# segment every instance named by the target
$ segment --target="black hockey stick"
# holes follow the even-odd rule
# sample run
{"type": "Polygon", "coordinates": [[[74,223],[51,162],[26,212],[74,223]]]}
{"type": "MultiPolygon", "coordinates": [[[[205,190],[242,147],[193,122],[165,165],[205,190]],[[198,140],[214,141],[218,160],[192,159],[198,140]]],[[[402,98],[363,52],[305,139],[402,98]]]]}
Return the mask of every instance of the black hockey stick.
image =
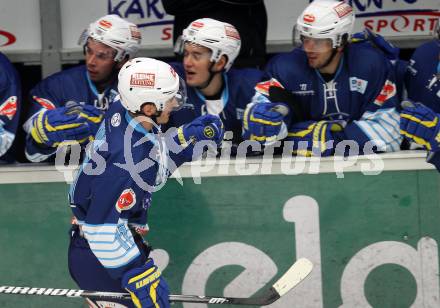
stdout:
{"type": "MultiPolygon", "coordinates": [[[[196,303],[219,304],[250,305],[264,306],[273,303],[301,282],[309,275],[313,267],[312,263],[307,258],[301,258],[295,262],[283,276],[270,288],[265,291],[262,296],[251,298],[220,297],[189,295],[169,295],[170,302],[187,302],[196,303]]],[[[26,287],[0,286],[0,294],[31,295],[57,296],[77,298],[80,297],[93,299],[110,300],[130,300],[130,295],[126,293],[92,291],[69,289],[37,288],[26,287]]]]}

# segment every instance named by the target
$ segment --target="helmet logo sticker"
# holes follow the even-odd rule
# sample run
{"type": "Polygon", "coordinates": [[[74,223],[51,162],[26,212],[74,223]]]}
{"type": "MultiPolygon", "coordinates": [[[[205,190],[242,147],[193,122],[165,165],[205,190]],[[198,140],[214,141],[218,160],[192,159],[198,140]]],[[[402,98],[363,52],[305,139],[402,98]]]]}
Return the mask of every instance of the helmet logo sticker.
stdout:
{"type": "Polygon", "coordinates": [[[137,40],[139,43],[141,40],[141,34],[137,27],[138,26],[132,25],[129,26],[130,32],[132,39],[137,40]]]}
{"type": "Polygon", "coordinates": [[[237,40],[240,40],[240,37],[238,31],[233,26],[225,25],[225,32],[226,36],[237,40]]]}
{"type": "Polygon", "coordinates": [[[204,23],[197,21],[196,21],[192,23],[191,26],[197,28],[202,28],[204,25],[204,23]]]}
{"type": "Polygon", "coordinates": [[[99,26],[100,26],[105,29],[110,29],[112,27],[112,23],[108,21],[103,19],[104,20],[100,20],[99,22],[99,26]]]}
{"type": "Polygon", "coordinates": [[[131,75],[130,82],[130,86],[138,87],[153,88],[154,88],[155,84],[155,74],[151,73],[135,73],[131,75]]]}
{"type": "Polygon", "coordinates": [[[346,3],[345,2],[341,2],[341,3],[334,7],[334,10],[337,14],[339,18],[341,18],[347,15],[352,12],[352,7],[346,3]]]}
{"type": "Polygon", "coordinates": [[[315,16],[312,14],[304,14],[303,18],[304,22],[309,23],[309,24],[314,22],[315,20],[315,16]]]}

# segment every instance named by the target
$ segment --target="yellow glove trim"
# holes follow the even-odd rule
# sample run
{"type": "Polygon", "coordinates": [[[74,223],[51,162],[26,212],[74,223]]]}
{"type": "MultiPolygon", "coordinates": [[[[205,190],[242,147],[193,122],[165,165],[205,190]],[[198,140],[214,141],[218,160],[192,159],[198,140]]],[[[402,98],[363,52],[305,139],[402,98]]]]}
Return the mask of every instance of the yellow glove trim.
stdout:
{"type": "Polygon", "coordinates": [[[149,295],[152,301],[155,306],[155,308],[160,308],[159,304],[157,302],[157,294],[156,290],[158,286],[160,281],[159,280],[157,281],[151,285],[150,290],[150,291],[149,295]]]}
{"type": "Polygon", "coordinates": [[[416,117],[407,114],[403,114],[402,112],[401,117],[409,120],[420,124],[426,127],[431,128],[436,126],[438,122],[438,117],[437,117],[432,121],[423,121],[416,117]]]}
{"type": "Polygon", "coordinates": [[[127,289],[127,290],[130,294],[132,302],[133,302],[136,307],[137,308],[142,308],[142,306],[139,300],[135,294],[136,293],[134,293],[127,289]]]}
{"type": "Polygon", "coordinates": [[[73,128],[76,128],[84,124],[82,123],[77,123],[67,124],[56,126],[55,127],[50,124],[49,123],[47,118],[46,117],[44,124],[45,129],[50,132],[60,131],[61,130],[65,130],[73,128]]]}
{"type": "Polygon", "coordinates": [[[317,124],[318,123],[312,123],[311,126],[310,124],[306,130],[304,130],[296,132],[290,132],[289,131],[288,136],[293,137],[303,137],[311,133],[314,129],[317,124]]]}
{"type": "Polygon", "coordinates": [[[264,141],[271,141],[275,140],[277,136],[261,136],[251,135],[250,138],[250,140],[253,140],[261,142],[264,141]]]}
{"type": "Polygon", "coordinates": [[[85,113],[82,112],[78,115],[83,118],[84,118],[89,121],[95,123],[100,123],[102,121],[103,115],[95,116],[89,116],[85,113]]]}
{"type": "Polygon", "coordinates": [[[40,112],[33,122],[33,126],[31,130],[31,135],[36,142],[42,144],[48,141],[49,140],[47,136],[44,131],[42,117],[43,119],[44,112],[40,112]]]}
{"type": "Polygon", "coordinates": [[[248,130],[249,129],[248,120],[247,121],[249,110],[250,112],[250,108],[246,108],[244,112],[243,119],[243,126],[245,130],[248,130]]]}
{"type": "Polygon", "coordinates": [[[313,152],[308,150],[293,150],[292,153],[299,156],[310,157],[314,156],[313,155],[313,152]]]}
{"type": "Polygon", "coordinates": [[[412,140],[416,143],[425,147],[429,150],[431,150],[431,146],[429,142],[424,139],[417,136],[411,134],[406,131],[402,130],[400,130],[400,134],[406,137],[407,137],[412,140]]]}
{"type": "Polygon", "coordinates": [[[188,141],[185,139],[183,131],[183,126],[180,126],[177,130],[178,139],[182,147],[185,148],[188,146],[188,141]]]}
{"type": "MultiPolygon", "coordinates": [[[[129,284],[135,281],[141,280],[143,278],[151,274],[155,269],[156,268],[151,268],[146,271],[138,275],[131,278],[128,282],[129,284]]],[[[159,274],[160,276],[160,271],[159,274]]]]}
{"type": "Polygon", "coordinates": [[[252,114],[250,120],[251,121],[256,123],[260,123],[265,125],[276,126],[281,125],[282,122],[281,121],[277,122],[274,122],[266,120],[255,118],[252,114]]]}

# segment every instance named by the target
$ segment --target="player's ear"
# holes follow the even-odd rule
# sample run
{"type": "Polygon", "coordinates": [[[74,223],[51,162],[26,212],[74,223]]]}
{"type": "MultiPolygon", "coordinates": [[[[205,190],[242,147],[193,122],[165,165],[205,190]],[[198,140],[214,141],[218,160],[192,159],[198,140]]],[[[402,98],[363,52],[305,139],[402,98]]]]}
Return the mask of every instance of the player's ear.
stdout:
{"type": "Polygon", "coordinates": [[[213,65],[212,70],[214,72],[219,72],[223,71],[224,68],[227,62],[227,58],[226,55],[222,55],[220,59],[213,65]]]}

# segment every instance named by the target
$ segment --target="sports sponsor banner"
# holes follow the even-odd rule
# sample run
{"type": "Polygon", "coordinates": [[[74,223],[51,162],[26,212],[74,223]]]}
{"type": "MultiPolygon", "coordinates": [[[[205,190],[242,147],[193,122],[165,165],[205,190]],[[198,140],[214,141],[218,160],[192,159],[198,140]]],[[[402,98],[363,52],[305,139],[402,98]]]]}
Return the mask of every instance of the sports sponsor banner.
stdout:
{"type": "MultiPolygon", "coordinates": [[[[149,220],[150,229],[147,238],[155,249],[152,255],[170,284],[172,293],[199,294],[242,297],[255,295],[272,284],[297,258],[306,257],[314,263],[314,270],[304,282],[268,308],[297,307],[310,308],[333,307],[439,307],[439,251],[440,231],[437,224],[440,213],[439,188],[440,176],[436,170],[407,170],[403,171],[385,171],[376,175],[367,175],[352,171],[341,178],[334,173],[289,175],[275,174],[243,176],[236,175],[203,177],[200,184],[191,177],[183,178],[183,186],[173,180],[168,181],[164,188],[154,194],[149,220]]],[[[3,201],[0,212],[0,255],[2,262],[0,269],[0,285],[24,285],[59,288],[76,288],[68,273],[66,261],[69,223],[71,215],[66,196],[68,189],[66,183],[0,184],[0,193],[3,201]]],[[[81,300],[32,297],[32,307],[79,307],[81,300]]],[[[0,307],[23,307],[29,305],[29,298],[23,297],[0,296],[0,307]]],[[[190,303],[176,307],[193,308],[208,307],[190,303]]],[[[261,164],[261,160],[252,160],[253,166],[261,164]]]]}
{"type": "MultiPolygon", "coordinates": [[[[79,50],[78,39],[84,28],[93,21],[106,14],[117,14],[137,24],[141,31],[143,39],[142,47],[148,49],[172,49],[172,34],[173,16],[166,14],[161,1],[157,0],[140,1],[136,0],[78,0],[74,1],[66,0],[61,0],[61,13],[62,47],[66,50],[79,50]]],[[[409,40],[414,37],[430,35],[439,16],[440,4],[438,0],[348,0],[354,9],[357,18],[355,31],[361,31],[365,26],[388,38],[393,38],[397,40],[409,40]]],[[[0,14],[0,47],[8,51],[39,51],[41,47],[41,42],[39,4],[39,0],[2,0],[0,14]]],[[[271,1],[265,0],[268,14],[268,34],[267,45],[273,45],[290,43],[292,38],[292,28],[301,11],[312,1],[306,0],[283,0],[271,1]]],[[[306,18],[314,18],[313,15],[306,18]]]]}
{"type": "Polygon", "coordinates": [[[41,34],[39,6],[39,0],[2,0],[0,4],[0,51],[39,51],[41,48],[41,34]]]}
{"type": "MultiPolygon", "coordinates": [[[[434,0],[347,0],[353,7],[356,17],[355,31],[361,31],[365,26],[388,38],[394,38],[403,40],[411,38],[415,36],[426,36],[430,34],[434,28],[436,20],[440,17],[440,1],[434,0]]],[[[267,7],[269,23],[268,32],[268,42],[291,40],[292,36],[292,29],[298,17],[306,6],[313,1],[305,0],[296,1],[292,0],[279,0],[275,1],[265,1],[267,7]]],[[[315,16],[307,16],[309,20],[315,16]]]]}

